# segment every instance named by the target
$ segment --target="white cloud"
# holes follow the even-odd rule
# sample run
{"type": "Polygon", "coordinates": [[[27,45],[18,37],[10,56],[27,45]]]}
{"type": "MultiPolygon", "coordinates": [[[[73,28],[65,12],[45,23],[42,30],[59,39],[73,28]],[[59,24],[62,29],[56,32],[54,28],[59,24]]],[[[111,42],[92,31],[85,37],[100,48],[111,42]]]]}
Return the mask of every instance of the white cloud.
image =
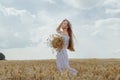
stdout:
{"type": "Polygon", "coordinates": [[[95,34],[93,35],[97,34],[101,34],[101,36],[107,36],[105,37],[110,36],[118,36],[116,37],[120,36],[119,33],[120,35],[120,26],[119,28],[120,22],[120,18],[107,18],[109,19],[98,20],[95,22],[95,26],[97,31],[96,31],[91,34],[95,34]]]}
{"type": "Polygon", "coordinates": [[[56,4],[55,0],[42,0],[48,2],[52,4],[56,4]]]}
{"type": "Polygon", "coordinates": [[[4,16],[5,14],[9,16],[10,15],[17,16],[21,15],[27,11],[23,10],[17,10],[13,8],[3,8],[3,10],[4,16]]]}
{"type": "MultiPolygon", "coordinates": [[[[119,53],[118,51],[116,52],[117,49],[120,48],[120,42],[119,44],[120,36],[120,26],[119,28],[120,22],[120,18],[109,18],[105,19],[100,19],[95,21],[94,24],[90,24],[80,25],[81,26],[77,25],[78,26],[80,26],[76,28],[75,32],[77,32],[76,35],[76,36],[79,41],[79,48],[78,48],[80,52],[79,55],[80,57],[93,58],[119,58],[119,53]],[[115,54],[116,53],[118,54],[115,54]]],[[[77,42],[76,45],[78,45],[77,42]]]]}
{"type": "Polygon", "coordinates": [[[118,13],[120,8],[120,0],[105,0],[103,5],[106,7],[106,13],[110,13],[108,12],[113,13],[118,13]]]}
{"type": "MultiPolygon", "coordinates": [[[[50,34],[56,33],[55,28],[56,30],[55,26],[51,27],[53,26],[42,26],[44,27],[39,27],[36,29],[32,29],[30,33],[31,36],[30,39],[32,42],[34,46],[35,43],[35,46],[41,45],[41,43],[45,43],[46,41],[50,34]]],[[[47,44],[45,44],[45,45],[46,45],[47,44]]]]}
{"type": "Polygon", "coordinates": [[[79,0],[63,0],[63,2],[65,2],[67,4],[72,6],[76,8],[79,8],[80,7],[79,3],[80,5],[79,0]]]}
{"type": "Polygon", "coordinates": [[[104,3],[104,4],[109,6],[110,7],[115,8],[119,8],[120,6],[120,0],[105,0],[104,3]]]}
{"type": "Polygon", "coordinates": [[[36,18],[35,21],[41,25],[41,24],[44,25],[50,25],[54,23],[53,20],[54,22],[54,18],[51,17],[53,16],[51,16],[45,11],[40,11],[36,14],[36,18]]]}
{"type": "Polygon", "coordinates": [[[104,13],[109,14],[120,14],[120,9],[106,9],[106,12],[104,13]]]}
{"type": "Polygon", "coordinates": [[[103,27],[105,26],[106,27],[107,26],[107,27],[112,27],[113,28],[114,27],[114,28],[116,27],[119,28],[119,24],[120,24],[120,18],[108,18],[108,19],[102,19],[102,20],[98,20],[95,22],[96,27],[102,27],[103,26],[103,27]],[[104,25],[104,26],[103,25],[104,25]]]}
{"type": "Polygon", "coordinates": [[[63,2],[75,8],[87,9],[97,6],[105,1],[103,0],[98,0],[100,1],[96,0],[63,0],[63,2]]]}
{"type": "Polygon", "coordinates": [[[105,9],[105,13],[110,16],[114,16],[117,15],[115,16],[120,17],[119,15],[120,11],[120,0],[105,0],[103,6],[104,4],[105,9]]]}
{"type": "Polygon", "coordinates": [[[52,27],[54,23],[53,21],[54,21],[46,11],[40,11],[36,14],[31,14],[29,11],[25,10],[19,10],[15,8],[11,7],[6,7],[2,5],[1,4],[0,11],[0,22],[1,20],[0,25],[0,45],[1,43],[0,47],[3,48],[13,48],[17,47],[17,48],[21,47],[34,46],[32,45],[36,46],[35,45],[37,46],[36,42],[37,43],[41,42],[41,40],[40,39],[45,35],[40,36],[39,34],[45,34],[45,32],[49,32],[48,30],[50,30],[50,27],[52,27]],[[44,31],[44,32],[43,32],[41,27],[42,27],[48,28],[47,27],[49,28],[44,31]],[[38,31],[42,31],[40,32],[38,34],[38,31]],[[31,34],[32,32],[32,36],[31,34]],[[9,37],[9,41],[8,39],[9,37]]]}
{"type": "MultiPolygon", "coordinates": [[[[119,28],[120,22],[120,18],[109,18],[107,19],[103,19],[95,21],[95,25],[92,25],[95,27],[93,32],[91,33],[93,40],[94,38],[94,43],[97,42],[96,44],[100,46],[101,50],[102,49],[105,53],[106,51],[106,57],[109,57],[107,55],[115,57],[113,56],[117,55],[114,53],[116,53],[116,48],[117,50],[120,46],[119,39],[120,41],[120,26],[119,28]]],[[[115,56],[117,57],[119,56],[115,56]]]]}

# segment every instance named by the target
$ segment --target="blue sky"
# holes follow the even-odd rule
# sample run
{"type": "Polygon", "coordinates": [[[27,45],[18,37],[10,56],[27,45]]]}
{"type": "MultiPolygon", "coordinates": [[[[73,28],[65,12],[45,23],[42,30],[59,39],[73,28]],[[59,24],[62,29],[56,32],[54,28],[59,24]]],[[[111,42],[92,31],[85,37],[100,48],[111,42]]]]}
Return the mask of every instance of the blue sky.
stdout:
{"type": "Polygon", "coordinates": [[[120,0],[0,0],[0,51],[4,53],[7,59],[38,59],[51,59],[55,58],[56,53],[52,54],[52,52],[50,48],[45,44],[46,40],[50,34],[56,33],[56,28],[62,20],[66,18],[70,20],[76,39],[74,40],[75,44],[76,52],[75,50],[74,54],[68,51],[68,54],[70,58],[120,58],[120,14],[120,0]]]}

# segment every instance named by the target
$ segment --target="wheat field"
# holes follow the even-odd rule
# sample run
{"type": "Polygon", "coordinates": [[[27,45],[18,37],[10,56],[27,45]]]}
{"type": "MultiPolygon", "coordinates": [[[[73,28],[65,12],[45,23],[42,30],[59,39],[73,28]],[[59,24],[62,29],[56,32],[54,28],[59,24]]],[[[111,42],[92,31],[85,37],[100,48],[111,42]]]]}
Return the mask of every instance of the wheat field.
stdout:
{"type": "Polygon", "coordinates": [[[72,75],[71,74],[70,76],[68,71],[61,73],[57,70],[56,65],[55,59],[52,59],[48,60],[4,60],[0,61],[0,80],[120,80],[120,59],[69,59],[69,62],[70,66],[78,70],[78,74],[76,76],[72,75]]]}

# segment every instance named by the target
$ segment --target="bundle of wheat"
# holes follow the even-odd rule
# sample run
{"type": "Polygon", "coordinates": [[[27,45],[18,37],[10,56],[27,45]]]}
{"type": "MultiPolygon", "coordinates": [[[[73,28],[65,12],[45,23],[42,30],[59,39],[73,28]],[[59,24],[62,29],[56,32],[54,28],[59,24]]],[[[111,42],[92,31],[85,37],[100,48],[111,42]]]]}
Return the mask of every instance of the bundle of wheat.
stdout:
{"type": "Polygon", "coordinates": [[[62,49],[64,45],[64,39],[61,35],[57,34],[54,34],[50,35],[50,36],[47,40],[49,46],[53,49],[57,50],[57,51],[62,49]]]}

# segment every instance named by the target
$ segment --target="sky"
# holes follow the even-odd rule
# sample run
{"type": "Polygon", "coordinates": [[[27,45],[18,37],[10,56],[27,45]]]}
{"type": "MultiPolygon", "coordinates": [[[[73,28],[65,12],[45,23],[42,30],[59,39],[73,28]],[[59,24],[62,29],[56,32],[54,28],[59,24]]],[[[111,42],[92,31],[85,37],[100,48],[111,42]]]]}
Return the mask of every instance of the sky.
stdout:
{"type": "Polygon", "coordinates": [[[46,59],[55,59],[56,57],[56,53],[52,53],[52,51],[46,43],[46,39],[52,34],[56,34],[56,29],[63,19],[67,19],[71,22],[73,31],[75,36],[74,42],[76,51],[72,52],[68,51],[69,58],[80,58],[78,59],[85,58],[120,58],[120,14],[120,0],[0,0],[0,52],[4,53],[4,54],[8,60],[15,60],[46,59]]]}

